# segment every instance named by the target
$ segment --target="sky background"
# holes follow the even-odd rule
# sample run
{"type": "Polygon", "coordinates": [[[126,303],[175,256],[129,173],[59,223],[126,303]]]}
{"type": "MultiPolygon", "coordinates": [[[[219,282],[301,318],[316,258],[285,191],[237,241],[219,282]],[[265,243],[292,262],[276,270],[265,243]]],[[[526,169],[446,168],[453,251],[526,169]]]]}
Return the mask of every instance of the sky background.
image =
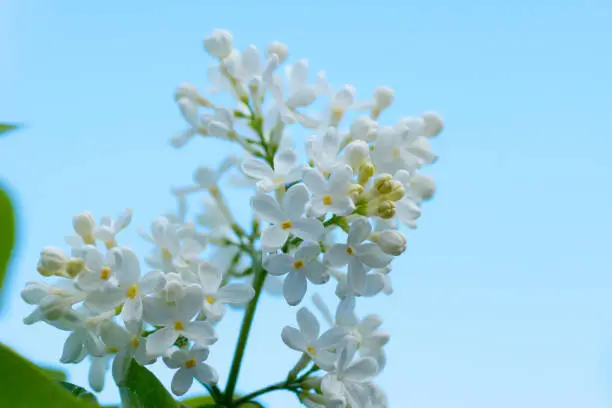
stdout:
{"type": "MultiPolygon", "coordinates": [[[[409,231],[409,249],[392,273],[396,294],[360,303],[360,313],[380,313],[393,337],[388,347],[389,362],[379,381],[389,394],[391,407],[446,408],[566,407],[603,408],[612,406],[612,214],[612,174],[610,120],[612,112],[612,3],[606,0],[478,1],[353,1],[265,2],[45,1],[0,1],[0,119],[25,123],[26,129],[0,140],[0,178],[11,185],[20,209],[20,237],[0,323],[0,340],[40,364],[57,365],[65,334],[45,325],[24,326],[20,320],[31,310],[18,296],[26,281],[40,278],[34,269],[42,246],[63,244],[63,237],[71,233],[71,216],[84,209],[97,216],[116,215],[128,206],[136,213],[131,230],[122,235],[122,242],[143,254],[150,248],[137,237],[136,227],[175,207],[168,187],[189,183],[193,169],[200,164],[215,165],[228,150],[225,145],[199,139],[180,152],[169,147],[168,138],[186,127],[171,98],[176,85],[188,81],[205,90],[208,59],[202,48],[202,38],[216,27],[232,30],[238,48],[280,40],[289,45],[290,61],[307,57],[314,70],[324,69],[334,85],[355,84],[359,96],[366,99],[378,84],[395,88],[396,103],[381,119],[392,122],[401,115],[437,110],[446,120],[446,130],[432,143],[441,160],[426,171],[438,180],[436,199],[426,204],[418,231],[409,231]]],[[[238,389],[245,393],[283,378],[298,356],[282,345],[279,334],[283,325],[295,323],[294,312],[279,299],[265,298],[257,314],[238,389]]],[[[212,348],[211,360],[225,382],[240,316],[232,313],[219,328],[221,341],[212,348]]],[[[272,407],[298,406],[293,396],[277,392],[262,400],[272,407]]],[[[70,381],[87,387],[88,362],[70,368],[70,381]]],[[[118,395],[110,377],[100,401],[117,403],[118,395]]],[[[157,370],[165,383],[169,384],[170,370],[157,370]]],[[[245,217],[246,206],[235,207],[245,217]]]]}

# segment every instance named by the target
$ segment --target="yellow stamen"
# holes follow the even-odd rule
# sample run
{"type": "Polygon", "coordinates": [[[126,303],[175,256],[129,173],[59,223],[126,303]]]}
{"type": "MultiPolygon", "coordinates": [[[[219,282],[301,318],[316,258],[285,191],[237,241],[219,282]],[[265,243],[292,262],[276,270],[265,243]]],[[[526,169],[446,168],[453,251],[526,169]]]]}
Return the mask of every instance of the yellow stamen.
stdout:
{"type": "Polygon", "coordinates": [[[308,346],[310,347],[307,347],[307,352],[314,355],[315,354],[315,350],[312,346],[308,346]]]}
{"type": "Polygon", "coordinates": [[[126,296],[131,299],[133,299],[137,296],[138,292],[138,287],[135,283],[128,288],[126,292],[126,296]]]}
{"type": "Polygon", "coordinates": [[[130,343],[133,348],[138,348],[140,343],[138,336],[134,335],[133,334],[130,340],[130,343]]]}
{"type": "Polygon", "coordinates": [[[187,360],[185,363],[186,368],[191,368],[195,367],[197,363],[195,359],[189,359],[191,360],[187,360]]]}
{"type": "Polygon", "coordinates": [[[354,252],[352,248],[351,247],[347,247],[346,249],[346,253],[350,255],[353,255],[354,252]]]}
{"type": "Polygon", "coordinates": [[[162,257],[164,261],[169,261],[172,259],[172,255],[168,249],[164,248],[161,249],[162,255],[162,257]]]}
{"type": "Polygon", "coordinates": [[[325,195],[322,200],[324,205],[328,205],[326,206],[332,205],[333,201],[331,195],[325,195]]]}
{"type": "Polygon", "coordinates": [[[288,229],[293,227],[291,226],[293,226],[291,221],[285,221],[281,223],[281,226],[283,230],[287,230],[288,229]]]}
{"type": "Polygon", "coordinates": [[[182,322],[180,321],[176,321],[174,324],[174,328],[177,332],[178,331],[184,330],[184,326],[182,322]]]}
{"type": "Polygon", "coordinates": [[[301,259],[299,259],[294,262],[293,263],[293,268],[296,269],[301,269],[305,264],[303,260],[301,259]]]}
{"type": "Polygon", "coordinates": [[[116,241],[114,240],[108,240],[104,242],[107,249],[110,249],[116,246],[116,241]]]}
{"type": "Polygon", "coordinates": [[[108,280],[110,278],[111,272],[110,268],[108,267],[103,267],[100,272],[100,279],[104,280],[108,280]]]}
{"type": "Polygon", "coordinates": [[[205,296],[205,300],[210,304],[214,304],[216,301],[216,299],[214,297],[210,296],[205,296]]]}

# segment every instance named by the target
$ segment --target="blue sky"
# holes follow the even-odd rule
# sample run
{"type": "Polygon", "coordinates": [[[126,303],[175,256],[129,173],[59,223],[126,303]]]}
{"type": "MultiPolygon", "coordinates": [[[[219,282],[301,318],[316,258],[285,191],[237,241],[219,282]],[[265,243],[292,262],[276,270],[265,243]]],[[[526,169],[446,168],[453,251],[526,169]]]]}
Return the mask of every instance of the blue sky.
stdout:
{"type": "MultiPolygon", "coordinates": [[[[200,40],[215,27],[231,29],[239,48],[281,40],[289,45],[291,59],[308,58],[313,69],[325,69],[333,84],[353,83],[364,98],[379,84],[394,87],[397,101],[384,119],[436,109],[446,118],[446,131],[433,144],[441,160],[428,170],[439,183],[435,200],[427,204],[418,230],[409,234],[409,250],[393,272],[396,295],[363,302],[359,311],[380,313],[393,337],[388,347],[390,361],[380,381],[389,394],[392,407],[446,408],[455,407],[569,407],[600,408],[612,406],[611,219],[612,202],[609,116],[612,112],[612,57],[610,51],[612,4],[604,0],[521,1],[337,2],[238,2],[59,2],[3,0],[0,4],[1,89],[0,110],[3,120],[25,122],[26,130],[0,141],[0,175],[11,184],[20,207],[20,240],[0,327],[0,339],[39,363],[52,364],[59,359],[64,335],[44,325],[24,327],[20,321],[30,310],[18,296],[26,281],[38,278],[34,268],[42,246],[62,244],[74,212],[86,209],[98,216],[118,214],[126,206],[135,210],[134,226],[122,241],[143,253],[149,248],[136,237],[136,225],[146,226],[157,214],[173,208],[168,186],[189,182],[192,169],[199,164],[215,164],[227,150],[224,145],[199,140],[180,152],[170,149],[166,139],[185,127],[171,98],[175,85],[186,80],[204,89],[208,63],[200,40]]],[[[282,346],[278,333],[283,325],[294,323],[294,313],[278,299],[265,299],[259,312],[238,388],[246,392],[282,378],[298,356],[282,346]]],[[[212,349],[211,360],[225,379],[240,317],[232,314],[220,329],[221,342],[212,349]]],[[[297,407],[293,397],[280,393],[263,400],[271,406],[297,407]]],[[[70,368],[72,382],[86,386],[87,363],[70,368]]],[[[117,392],[109,385],[99,398],[106,402],[117,401],[117,392]]]]}

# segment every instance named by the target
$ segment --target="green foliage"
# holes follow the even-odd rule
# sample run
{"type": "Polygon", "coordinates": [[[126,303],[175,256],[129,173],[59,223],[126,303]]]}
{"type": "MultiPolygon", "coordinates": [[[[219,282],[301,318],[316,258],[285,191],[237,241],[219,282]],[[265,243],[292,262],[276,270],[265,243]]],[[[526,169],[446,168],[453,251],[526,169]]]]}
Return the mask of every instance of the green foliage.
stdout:
{"type": "Polygon", "coordinates": [[[44,373],[50,378],[57,381],[66,381],[67,377],[66,373],[60,369],[43,366],[39,366],[39,369],[44,373]]]}
{"type": "MultiPolygon", "coordinates": [[[[216,404],[211,396],[200,396],[196,397],[190,398],[181,401],[182,405],[192,408],[221,408],[222,406],[216,404]]],[[[240,405],[239,408],[260,408],[264,406],[256,402],[249,402],[240,405]]],[[[241,396],[235,396],[235,398],[239,398],[241,396]]]]}
{"type": "Polygon", "coordinates": [[[7,193],[0,187],[0,292],[1,294],[2,287],[15,241],[15,222],[13,205],[7,193]]]}
{"type": "Polygon", "coordinates": [[[81,387],[71,383],[64,381],[59,381],[60,385],[62,386],[70,392],[77,398],[92,402],[97,404],[97,399],[92,393],[81,387]]]}
{"type": "Polygon", "coordinates": [[[78,399],[51,378],[43,371],[5,346],[0,344],[0,407],[23,408],[43,407],[48,408],[91,408],[97,406],[86,401],[78,399]]]}
{"type": "Polygon", "coordinates": [[[17,129],[21,126],[16,124],[0,123],[0,136],[5,135],[3,134],[8,133],[17,129]]]}
{"type": "Polygon", "coordinates": [[[134,361],[132,361],[125,381],[119,386],[123,408],[147,408],[151,407],[160,408],[178,408],[179,405],[154,375],[147,369],[139,365],[134,361]]]}

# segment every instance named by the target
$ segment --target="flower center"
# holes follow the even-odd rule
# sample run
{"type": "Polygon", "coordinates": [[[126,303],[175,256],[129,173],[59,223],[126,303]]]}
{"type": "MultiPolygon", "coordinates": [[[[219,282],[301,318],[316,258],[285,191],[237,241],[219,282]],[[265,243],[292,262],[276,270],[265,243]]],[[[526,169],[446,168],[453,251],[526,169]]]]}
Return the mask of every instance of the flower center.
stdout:
{"type": "Polygon", "coordinates": [[[100,279],[104,280],[108,280],[110,278],[111,272],[110,268],[108,267],[103,267],[100,272],[100,279]]]}
{"type": "Polygon", "coordinates": [[[172,255],[168,249],[166,248],[162,248],[161,251],[163,260],[165,261],[169,261],[172,259],[172,255]]]}
{"type": "Polygon", "coordinates": [[[303,268],[305,264],[303,260],[301,259],[299,259],[293,262],[293,268],[295,269],[299,269],[303,268]]]}
{"type": "Polygon", "coordinates": [[[307,347],[307,352],[313,355],[315,354],[315,350],[312,346],[308,346],[310,347],[307,347]]]}
{"type": "Polygon", "coordinates": [[[109,240],[105,241],[105,245],[107,249],[110,249],[116,246],[116,242],[113,238],[112,240],[109,240]]]}
{"type": "Polygon", "coordinates": [[[287,230],[288,229],[293,227],[291,226],[293,226],[291,221],[285,221],[281,223],[281,226],[283,230],[287,230]]]}
{"type": "Polygon", "coordinates": [[[191,360],[187,360],[185,363],[186,368],[192,368],[196,366],[196,360],[194,359],[189,359],[191,360]]]}
{"type": "Polygon", "coordinates": [[[210,296],[205,296],[205,300],[210,304],[214,304],[216,301],[216,299],[214,297],[210,296]]]}
{"type": "Polygon", "coordinates": [[[138,287],[135,283],[128,288],[126,292],[126,296],[131,299],[133,299],[137,296],[138,292],[138,287]]]}
{"type": "Polygon", "coordinates": [[[139,346],[140,342],[138,336],[134,335],[133,334],[130,340],[130,343],[132,347],[136,349],[139,346]]]}
{"type": "Polygon", "coordinates": [[[324,195],[322,199],[323,204],[327,206],[332,205],[333,202],[332,197],[331,195],[324,195]]]}
{"type": "Polygon", "coordinates": [[[174,322],[174,328],[177,332],[178,331],[184,330],[184,326],[181,320],[174,322]]]}
{"type": "Polygon", "coordinates": [[[346,253],[350,255],[353,255],[354,252],[352,248],[350,246],[346,248],[346,253]]]}

